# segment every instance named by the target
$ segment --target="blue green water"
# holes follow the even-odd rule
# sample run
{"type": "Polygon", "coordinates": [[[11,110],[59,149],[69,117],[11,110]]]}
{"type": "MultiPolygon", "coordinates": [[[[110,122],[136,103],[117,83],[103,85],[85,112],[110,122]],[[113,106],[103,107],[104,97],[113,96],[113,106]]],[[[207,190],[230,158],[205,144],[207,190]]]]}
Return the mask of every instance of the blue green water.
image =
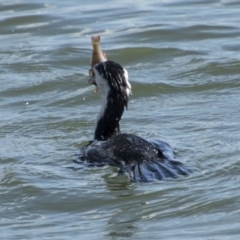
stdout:
{"type": "Polygon", "coordinates": [[[239,1],[229,0],[203,1],[184,1],[172,0],[152,1],[88,1],[10,1],[1,0],[0,5],[0,189],[0,225],[1,239],[151,239],[238,239],[240,235],[239,221],[240,209],[239,177],[240,135],[240,28],[239,1]],[[122,132],[137,134],[144,138],[157,138],[169,142],[176,150],[176,158],[196,171],[190,176],[168,181],[145,184],[132,183],[125,177],[117,177],[117,169],[109,167],[73,170],[75,155],[86,142],[92,139],[95,123],[100,106],[100,98],[87,83],[88,70],[90,66],[91,48],[90,36],[98,34],[102,37],[102,48],[110,59],[121,63],[128,71],[133,90],[128,109],[124,114],[121,123],[122,132]]]}

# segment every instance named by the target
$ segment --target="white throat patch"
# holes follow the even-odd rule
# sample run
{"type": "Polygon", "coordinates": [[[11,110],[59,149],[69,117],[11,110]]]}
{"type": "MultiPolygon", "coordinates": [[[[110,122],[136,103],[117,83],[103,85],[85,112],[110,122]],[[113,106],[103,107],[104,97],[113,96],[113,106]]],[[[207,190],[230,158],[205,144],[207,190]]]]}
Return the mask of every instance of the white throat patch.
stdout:
{"type": "Polygon", "coordinates": [[[96,69],[94,69],[95,76],[95,80],[97,85],[98,91],[102,99],[101,109],[100,110],[97,120],[101,119],[101,118],[104,114],[105,110],[107,106],[107,99],[110,89],[107,80],[102,77],[96,69]]]}

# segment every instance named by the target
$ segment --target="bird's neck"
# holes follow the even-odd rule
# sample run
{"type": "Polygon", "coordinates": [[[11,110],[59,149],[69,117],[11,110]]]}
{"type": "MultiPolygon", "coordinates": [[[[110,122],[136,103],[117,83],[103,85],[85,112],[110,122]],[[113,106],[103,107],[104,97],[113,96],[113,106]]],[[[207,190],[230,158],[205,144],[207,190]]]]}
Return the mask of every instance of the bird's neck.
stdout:
{"type": "Polygon", "coordinates": [[[119,123],[121,119],[122,115],[124,111],[124,105],[121,100],[112,94],[109,93],[104,96],[104,94],[102,94],[102,104],[100,112],[98,118],[95,130],[94,139],[102,141],[106,140],[111,137],[120,133],[120,127],[119,123]]]}

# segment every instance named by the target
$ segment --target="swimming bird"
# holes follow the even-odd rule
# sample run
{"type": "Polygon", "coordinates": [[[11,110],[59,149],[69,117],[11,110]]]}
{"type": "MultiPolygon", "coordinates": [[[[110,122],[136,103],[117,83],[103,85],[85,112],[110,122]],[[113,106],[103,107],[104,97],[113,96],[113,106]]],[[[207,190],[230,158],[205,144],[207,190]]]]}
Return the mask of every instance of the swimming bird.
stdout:
{"type": "Polygon", "coordinates": [[[128,80],[128,73],[121,65],[113,61],[105,60],[93,66],[94,77],[91,77],[89,82],[97,86],[102,102],[101,108],[98,116],[94,134],[94,140],[89,142],[89,144],[81,148],[79,156],[80,160],[90,166],[99,166],[110,165],[119,168],[118,175],[127,174],[133,182],[149,182],[157,180],[162,180],[168,178],[176,178],[180,175],[187,175],[192,171],[179,162],[174,160],[174,152],[170,145],[162,141],[158,140],[148,141],[141,137],[127,133],[121,133],[119,123],[124,112],[128,105],[129,95],[131,92],[131,86],[128,80]]]}

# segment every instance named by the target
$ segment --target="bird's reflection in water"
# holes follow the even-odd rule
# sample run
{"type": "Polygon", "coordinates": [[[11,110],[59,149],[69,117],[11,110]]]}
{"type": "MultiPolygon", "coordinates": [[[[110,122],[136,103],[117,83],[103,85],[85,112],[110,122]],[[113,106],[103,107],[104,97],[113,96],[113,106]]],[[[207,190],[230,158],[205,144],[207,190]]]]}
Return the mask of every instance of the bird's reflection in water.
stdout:
{"type": "Polygon", "coordinates": [[[116,175],[108,174],[104,175],[103,177],[106,183],[108,189],[115,199],[115,205],[118,207],[112,212],[112,216],[110,218],[106,227],[107,236],[113,237],[111,238],[120,237],[126,238],[131,237],[136,237],[138,230],[138,221],[142,219],[141,212],[142,214],[142,210],[146,204],[143,199],[139,198],[142,192],[139,188],[139,183],[137,184],[132,183],[130,179],[126,175],[117,176],[117,169],[116,171],[116,175]]]}

